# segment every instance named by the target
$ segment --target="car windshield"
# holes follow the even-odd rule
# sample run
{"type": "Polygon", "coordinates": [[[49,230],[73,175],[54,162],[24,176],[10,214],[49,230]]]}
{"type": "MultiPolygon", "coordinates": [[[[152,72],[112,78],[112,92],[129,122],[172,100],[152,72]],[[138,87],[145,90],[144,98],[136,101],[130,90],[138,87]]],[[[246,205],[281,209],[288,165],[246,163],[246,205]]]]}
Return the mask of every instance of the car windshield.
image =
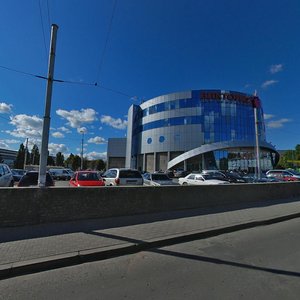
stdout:
{"type": "Polygon", "coordinates": [[[20,170],[12,169],[12,173],[15,175],[24,175],[25,174],[25,170],[20,170]]]}
{"type": "Polygon", "coordinates": [[[209,174],[205,174],[201,176],[206,180],[209,180],[218,179],[214,176],[209,174]]]}
{"type": "Polygon", "coordinates": [[[167,175],[163,174],[152,174],[152,180],[157,180],[161,181],[166,180],[170,181],[170,179],[167,175]]]}
{"type": "Polygon", "coordinates": [[[294,175],[300,176],[300,173],[294,170],[287,170],[294,175]]]}
{"type": "Polygon", "coordinates": [[[99,178],[97,173],[79,173],[78,176],[78,180],[83,181],[99,181],[99,178]]]}

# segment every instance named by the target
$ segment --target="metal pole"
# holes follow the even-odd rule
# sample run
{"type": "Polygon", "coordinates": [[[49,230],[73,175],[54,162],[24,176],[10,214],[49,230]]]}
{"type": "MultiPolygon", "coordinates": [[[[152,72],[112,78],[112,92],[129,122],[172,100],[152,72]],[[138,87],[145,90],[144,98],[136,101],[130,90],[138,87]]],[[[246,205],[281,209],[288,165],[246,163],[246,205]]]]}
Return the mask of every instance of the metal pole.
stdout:
{"type": "Polygon", "coordinates": [[[260,179],[261,177],[261,173],[260,156],[259,139],[259,134],[258,125],[259,123],[257,115],[257,107],[254,107],[254,111],[255,125],[256,145],[256,160],[257,174],[257,178],[260,179]]]}
{"type": "Polygon", "coordinates": [[[28,138],[26,138],[25,155],[24,153],[24,164],[23,169],[25,170],[26,165],[27,163],[27,159],[28,145],[28,138]]]}
{"type": "Polygon", "coordinates": [[[45,113],[43,123],[42,139],[41,148],[40,162],[39,173],[39,177],[38,181],[39,187],[46,187],[46,173],[47,169],[48,149],[50,122],[51,101],[52,95],[53,74],[54,72],[55,53],[56,45],[56,36],[58,28],[57,24],[52,24],[51,29],[51,35],[49,55],[48,76],[47,81],[46,98],[45,109],[45,113]]]}
{"type": "Polygon", "coordinates": [[[84,133],[82,130],[82,143],[81,147],[82,145],[81,150],[81,170],[83,170],[83,152],[84,138],[84,133]]]}

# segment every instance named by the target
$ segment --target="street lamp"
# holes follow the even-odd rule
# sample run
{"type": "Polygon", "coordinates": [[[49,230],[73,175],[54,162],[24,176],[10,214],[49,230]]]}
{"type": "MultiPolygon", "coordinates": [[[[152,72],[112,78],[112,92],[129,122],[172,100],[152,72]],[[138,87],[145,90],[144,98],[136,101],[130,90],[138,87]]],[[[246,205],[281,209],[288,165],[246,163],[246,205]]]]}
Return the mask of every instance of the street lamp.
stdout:
{"type": "Polygon", "coordinates": [[[81,170],[83,170],[83,152],[84,138],[84,131],[82,130],[79,132],[82,133],[82,137],[81,150],[81,170]]]}

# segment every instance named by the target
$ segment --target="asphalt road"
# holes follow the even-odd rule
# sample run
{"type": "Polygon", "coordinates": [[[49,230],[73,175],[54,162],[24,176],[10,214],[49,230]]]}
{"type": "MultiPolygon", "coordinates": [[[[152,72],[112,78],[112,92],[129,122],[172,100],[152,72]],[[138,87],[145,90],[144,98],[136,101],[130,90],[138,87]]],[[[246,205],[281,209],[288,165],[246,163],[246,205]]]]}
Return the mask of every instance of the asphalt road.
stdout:
{"type": "Polygon", "coordinates": [[[0,299],[126,299],[247,299],[299,299],[300,291],[300,218],[273,225],[259,227],[204,240],[200,240],[111,259],[72,267],[17,277],[0,281],[0,299]]]}

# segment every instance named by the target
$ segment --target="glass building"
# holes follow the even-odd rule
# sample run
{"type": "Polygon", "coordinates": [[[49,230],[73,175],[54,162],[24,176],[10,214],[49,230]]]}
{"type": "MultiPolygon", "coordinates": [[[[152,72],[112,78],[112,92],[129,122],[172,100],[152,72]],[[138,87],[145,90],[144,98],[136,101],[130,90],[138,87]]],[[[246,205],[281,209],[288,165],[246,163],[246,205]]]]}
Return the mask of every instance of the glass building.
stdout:
{"type": "Polygon", "coordinates": [[[126,167],[136,168],[142,171],[154,172],[159,170],[176,169],[182,169],[192,171],[200,171],[204,169],[239,170],[254,172],[256,165],[256,144],[255,111],[257,119],[258,141],[260,152],[260,163],[262,171],[272,169],[279,159],[279,155],[274,146],[266,141],[265,128],[261,103],[258,97],[238,92],[219,90],[193,90],[160,96],[146,101],[139,105],[132,105],[128,112],[128,121],[126,153],[126,167]]]}

